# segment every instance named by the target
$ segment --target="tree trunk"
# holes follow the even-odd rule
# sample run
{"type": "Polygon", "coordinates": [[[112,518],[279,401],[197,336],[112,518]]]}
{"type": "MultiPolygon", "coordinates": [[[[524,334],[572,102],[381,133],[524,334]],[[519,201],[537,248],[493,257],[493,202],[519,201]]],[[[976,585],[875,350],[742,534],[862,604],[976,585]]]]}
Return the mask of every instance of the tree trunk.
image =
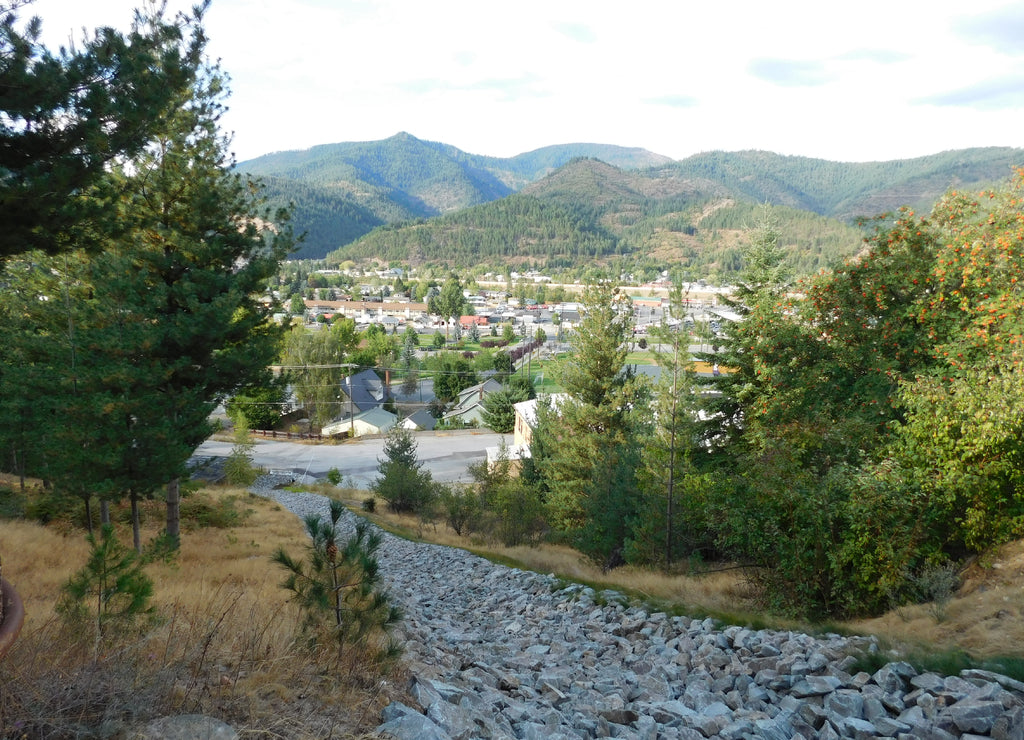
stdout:
{"type": "Polygon", "coordinates": [[[84,498],[85,514],[88,534],[90,535],[94,534],[94,530],[92,516],[91,495],[86,495],[84,498]]]}
{"type": "Polygon", "coordinates": [[[140,555],[142,551],[141,546],[141,530],[139,504],[138,495],[133,489],[130,494],[131,512],[133,535],[133,544],[135,551],[140,555]]]}
{"type": "Polygon", "coordinates": [[[180,479],[176,477],[167,484],[166,499],[166,534],[172,548],[176,550],[179,548],[180,540],[180,479]]]}
{"type": "Polygon", "coordinates": [[[110,505],[109,501],[105,499],[101,499],[100,504],[100,519],[101,525],[111,525],[110,509],[110,505]]]}

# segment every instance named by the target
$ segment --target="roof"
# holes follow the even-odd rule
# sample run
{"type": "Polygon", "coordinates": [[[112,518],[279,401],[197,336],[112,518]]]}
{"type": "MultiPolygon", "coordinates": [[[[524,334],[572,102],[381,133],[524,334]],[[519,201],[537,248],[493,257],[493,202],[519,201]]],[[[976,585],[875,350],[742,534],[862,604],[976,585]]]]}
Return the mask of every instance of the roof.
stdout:
{"type": "MultiPolygon", "coordinates": [[[[529,426],[534,427],[537,421],[537,409],[541,398],[536,398],[517,403],[512,406],[517,416],[521,416],[529,426]]],[[[565,393],[558,393],[545,396],[549,405],[556,410],[571,397],[565,393]]]]}
{"type": "Polygon", "coordinates": [[[341,389],[347,397],[351,395],[352,404],[361,412],[380,406],[390,397],[382,381],[373,369],[367,369],[343,379],[341,383],[341,389]]]}
{"type": "Polygon", "coordinates": [[[360,422],[376,428],[383,432],[389,429],[397,423],[397,416],[394,414],[380,407],[376,407],[364,412],[356,415],[354,421],[360,422]]]}
{"type": "Polygon", "coordinates": [[[419,429],[426,430],[433,430],[437,423],[437,419],[425,409],[420,409],[403,420],[403,425],[408,426],[410,423],[419,429]]]}

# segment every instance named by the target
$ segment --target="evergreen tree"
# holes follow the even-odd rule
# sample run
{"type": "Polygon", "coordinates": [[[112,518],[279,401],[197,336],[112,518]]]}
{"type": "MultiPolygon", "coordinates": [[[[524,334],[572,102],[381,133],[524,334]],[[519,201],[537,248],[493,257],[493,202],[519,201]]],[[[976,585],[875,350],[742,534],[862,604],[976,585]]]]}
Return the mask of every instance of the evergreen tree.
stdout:
{"type": "Polygon", "coordinates": [[[417,456],[417,446],[411,431],[397,425],[389,431],[385,440],[383,451],[384,456],[379,462],[378,469],[380,476],[371,484],[371,490],[386,501],[392,511],[400,513],[425,511],[435,499],[435,487],[430,472],[421,469],[422,465],[417,456]]]}
{"type": "MultiPolygon", "coordinates": [[[[376,552],[381,542],[380,534],[371,531],[369,523],[363,521],[356,525],[354,536],[343,541],[340,524],[345,511],[343,504],[331,499],[328,519],[315,515],[305,518],[305,524],[310,540],[308,557],[303,561],[293,559],[282,547],[271,558],[289,573],[282,587],[292,592],[292,598],[302,609],[305,615],[304,628],[313,635],[323,631],[335,642],[340,656],[347,645],[361,644],[391,630],[401,619],[401,611],[391,604],[388,595],[381,590],[376,552]]],[[[396,651],[389,643],[383,651],[386,657],[393,657],[396,651]]]]}
{"type": "Polygon", "coordinates": [[[199,75],[205,39],[201,26],[209,1],[198,3],[192,16],[165,17],[162,5],[136,14],[130,31],[125,34],[105,26],[79,43],[54,53],[40,44],[41,21],[34,17],[20,29],[18,14],[25,3],[6,3],[0,22],[0,113],[0,212],[5,213],[0,242],[0,260],[35,248],[50,253],[86,246],[103,247],[102,234],[111,234],[118,224],[110,219],[109,202],[115,191],[104,190],[104,197],[94,197],[93,189],[104,181],[109,164],[131,159],[151,143],[156,133],[164,129],[199,75]]]}
{"type": "MultiPolygon", "coordinates": [[[[13,285],[13,289],[50,297],[40,324],[53,334],[39,362],[39,380],[70,423],[59,425],[43,439],[57,450],[47,464],[55,480],[74,481],[106,499],[127,496],[132,504],[135,547],[139,550],[138,501],[184,473],[186,460],[211,431],[209,415],[232,392],[263,379],[277,351],[279,331],[258,296],[292,243],[286,223],[275,233],[260,227],[257,216],[269,221],[269,214],[262,212],[249,184],[230,172],[227,144],[217,129],[223,91],[218,70],[206,68],[148,149],[123,168],[108,174],[122,196],[116,201],[119,232],[100,254],[68,256],[24,270],[50,282],[13,285]]],[[[177,539],[177,486],[169,487],[168,534],[177,539]]]]}
{"type": "Polygon", "coordinates": [[[572,399],[560,405],[555,435],[559,441],[538,466],[547,488],[547,504],[553,526],[570,533],[577,547],[591,558],[610,567],[622,562],[624,548],[640,506],[636,474],[640,459],[641,417],[634,412],[644,402],[642,390],[624,366],[627,350],[627,339],[632,336],[632,311],[626,297],[608,283],[598,283],[585,289],[583,318],[573,338],[573,354],[557,368],[558,381],[572,399]]]}

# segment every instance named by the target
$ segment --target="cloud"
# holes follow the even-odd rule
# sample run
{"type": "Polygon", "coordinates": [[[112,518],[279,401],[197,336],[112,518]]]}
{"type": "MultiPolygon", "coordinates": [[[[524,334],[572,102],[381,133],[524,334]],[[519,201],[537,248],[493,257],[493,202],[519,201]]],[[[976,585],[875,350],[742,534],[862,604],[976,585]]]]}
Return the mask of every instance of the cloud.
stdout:
{"type": "Polygon", "coordinates": [[[788,87],[812,87],[824,85],[834,79],[834,75],[827,72],[821,62],[816,62],[769,58],[752,59],[748,65],[748,72],[755,77],[779,86],[788,87]]]}
{"type": "Polygon", "coordinates": [[[953,24],[953,32],[968,43],[988,46],[1002,53],[1018,56],[1024,54],[1024,6],[1018,3],[984,13],[957,18],[953,24]]]}
{"type": "Polygon", "coordinates": [[[677,108],[687,108],[696,107],[699,101],[695,97],[682,94],[675,94],[646,98],[643,102],[655,105],[677,108]]]}
{"type": "Polygon", "coordinates": [[[597,42],[597,36],[591,28],[585,25],[576,23],[563,23],[552,24],[552,28],[559,33],[564,36],[580,43],[591,44],[597,42]]]}
{"type": "Polygon", "coordinates": [[[983,110],[997,110],[1014,109],[1024,107],[1024,72],[1013,75],[1007,75],[989,79],[970,86],[917,99],[915,103],[944,107],[965,107],[983,110]]]}
{"type": "Polygon", "coordinates": [[[528,97],[532,98],[545,97],[551,95],[538,84],[542,82],[536,75],[528,74],[515,77],[491,77],[461,83],[439,78],[423,78],[410,80],[399,83],[396,87],[403,92],[418,95],[425,95],[439,93],[470,93],[479,92],[499,94],[504,102],[528,97]]]}
{"type": "Polygon", "coordinates": [[[835,58],[844,61],[866,61],[884,65],[902,62],[911,59],[911,55],[907,53],[889,49],[859,49],[848,52],[835,58]]]}

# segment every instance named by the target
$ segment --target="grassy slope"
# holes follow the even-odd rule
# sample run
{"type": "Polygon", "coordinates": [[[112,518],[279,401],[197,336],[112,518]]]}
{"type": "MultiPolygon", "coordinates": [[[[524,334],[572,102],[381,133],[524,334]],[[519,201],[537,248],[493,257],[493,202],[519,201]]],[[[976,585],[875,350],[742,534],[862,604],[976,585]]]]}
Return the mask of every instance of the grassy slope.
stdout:
{"type": "MultiPolygon", "coordinates": [[[[159,716],[198,713],[221,718],[249,737],[284,737],[304,739],[357,736],[377,725],[382,707],[395,697],[381,691],[380,668],[352,649],[343,658],[321,655],[314,658],[295,643],[298,616],[280,585],[284,573],[268,559],[282,545],[295,557],[302,557],[305,537],[300,520],[272,502],[237,491],[211,488],[206,494],[213,502],[235,496],[238,508],[252,510],[245,522],[229,529],[207,528],[183,532],[181,553],[174,564],[152,564],[145,569],[154,581],[158,620],[137,636],[113,642],[94,655],[91,646],[66,633],[53,611],[62,583],[86,561],[88,549],[81,532],[61,522],[46,527],[26,521],[0,521],[0,534],[5,578],[14,584],[26,603],[27,617],[21,635],[0,666],[0,728],[23,727],[29,736],[71,737],[80,728],[131,726],[159,716]]],[[[152,538],[161,526],[159,501],[147,505],[144,541],[152,538]]],[[[118,524],[119,533],[130,542],[130,528],[118,524]]],[[[405,685],[400,676],[392,685],[405,685]]]]}

